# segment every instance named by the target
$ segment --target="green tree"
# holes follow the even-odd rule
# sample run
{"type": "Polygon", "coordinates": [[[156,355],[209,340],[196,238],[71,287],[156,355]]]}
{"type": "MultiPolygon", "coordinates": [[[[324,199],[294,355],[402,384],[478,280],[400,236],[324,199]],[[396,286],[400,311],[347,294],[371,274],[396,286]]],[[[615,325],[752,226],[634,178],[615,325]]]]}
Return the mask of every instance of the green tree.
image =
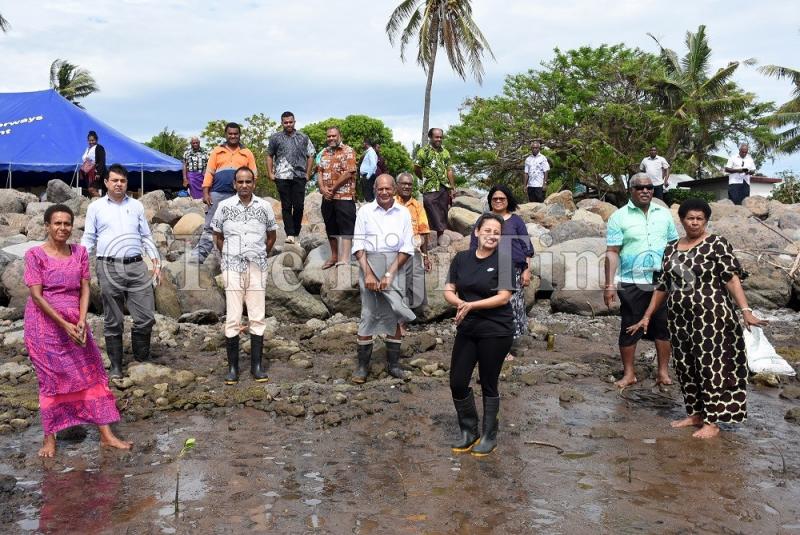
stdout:
{"type": "Polygon", "coordinates": [[[82,99],[94,93],[99,91],[99,87],[89,71],[72,64],[65,60],[57,59],[51,64],[50,73],[50,86],[65,98],[79,107],[82,107],[78,99],[82,99]]]}
{"type": "Polygon", "coordinates": [[[310,124],[300,130],[307,134],[318,151],[326,146],[326,132],[329,127],[338,126],[341,132],[343,142],[354,149],[359,160],[363,157],[364,150],[363,141],[369,139],[381,145],[381,152],[390,173],[394,176],[404,171],[412,171],[412,161],[405,147],[399,142],[393,139],[393,133],[381,120],[362,115],[350,115],[342,119],[330,118],[319,122],[310,124]]]}
{"type": "Polygon", "coordinates": [[[539,69],[507,77],[502,94],[491,98],[474,98],[466,101],[461,112],[460,123],[450,129],[446,141],[457,163],[457,168],[470,182],[483,187],[496,183],[507,183],[523,194],[523,163],[533,140],[541,140],[551,165],[551,183],[559,182],[570,188],[579,182],[605,193],[610,192],[623,196],[624,185],[620,177],[635,172],[648,147],[659,141],[666,117],[658,111],[649,74],[658,67],[656,56],[620,45],[603,45],[597,48],[585,47],[564,52],[555,49],[555,57],[539,69]]]}
{"type": "Polygon", "coordinates": [[[788,170],[783,170],[776,175],[784,180],[771,191],[770,199],[776,200],[785,204],[794,204],[800,202],[800,180],[795,172],[788,170]]]}
{"type": "Polygon", "coordinates": [[[182,159],[183,154],[189,145],[189,140],[186,138],[177,134],[174,130],[170,130],[165,126],[163,130],[154,136],[148,141],[144,143],[147,146],[178,159],[182,159]]]}
{"type": "MultiPolygon", "coordinates": [[[[275,186],[268,178],[266,167],[266,153],[269,136],[278,131],[279,124],[262,113],[258,113],[244,118],[242,122],[234,121],[241,125],[241,144],[253,152],[256,161],[258,176],[256,193],[261,196],[276,197],[277,193],[275,186]]],[[[209,121],[201,136],[205,142],[205,146],[210,150],[225,141],[224,129],[229,120],[218,119],[209,121]]]]}
{"type": "Polygon", "coordinates": [[[772,65],[766,65],[759,69],[763,74],[780,79],[788,79],[793,86],[791,99],[779,107],[774,114],[768,117],[767,124],[772,127],[786,129],[778,133],[771,145],[777,152],[788,154],[800,150],[800,70],[791,68],[772,65]]]}
{"type": "Polygon", "coordinates": [[[754,94],[743,91],[731,79],[741,64],[752,65],[756,60],[734,61],[710,74],[711,48],[707,39],[705,26],[701,25],[696,32],[687,32],[685,37],[686,53],[680,59],[675,51],[665,48],[657,38],[649,34],[659,47],[662,70],[657,71],[657,86],[662,108],[671,116],[666,126],[667,146],[666,155],[668,159],[684,158],[689,160],[697,178],[717,172],[726,159],[712,155],[728,141],[751,137],[759,148],[768,140],[769,132],[760,125],[757,119],[771,108],[771,103],[756,104],[754,94]]]}
{"type": "Polygon", "coordinates": [[[410,41],[416,40],[418,49],[417,62],[423,69],[427,76],[425,93],[421,144],[427,144],[427,132],[429,127],[431,92],[436,58],[439,47],[444,48],[451,68],[465,81],[468,69],[478,83],[482,83],[483,73],[482,55],[487,52],[494,58],[489,44],[473,19],[470,0],[404,0],[392,13],[385,29],[391,44],[400,43],[401,59],[405,62],[405,51],[410,41]]]}

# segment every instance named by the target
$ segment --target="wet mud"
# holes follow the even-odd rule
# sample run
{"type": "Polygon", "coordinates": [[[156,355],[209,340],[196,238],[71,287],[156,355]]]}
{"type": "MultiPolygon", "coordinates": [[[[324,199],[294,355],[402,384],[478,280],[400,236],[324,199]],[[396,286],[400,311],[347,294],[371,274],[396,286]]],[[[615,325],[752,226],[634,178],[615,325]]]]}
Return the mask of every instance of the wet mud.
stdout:
{"type": "MultiPolygon", "coordinates": [[[[545,339],[528,341],[515,360],[504,366],[499,446],[495,453],[482,459],[452,454],[447,446],[458,434],[446,374],[452,338],[447,323],[436,328],[442,342],[429,349],[426,341],[404,363],[415,372],[407,384],[379,374],[383,361],[378,354],[369,383],[353,388],[342,380],[354,355],[324,351],[327,344],[297,328],[295,341],[313,357],[313,368],[297,368],[289,360],[270,360],[271,384],[263,388],[246,377],[234,388],[218,384],[224,369],[221,353],[203,352],[189,360],[167,350],[161,363],[205,372],[210,400],[221,391],[228,404],[186,402],[170,399],[170,405],[156,407],[149,395],[131,399],[116,432],[136,445],[128,454],[98,448],[95,428],[59,439],[56,458],[42,461],[36,455],[42,435],[37,418],[24,430],[0,435],[0,533],[346,533],[351,534],[634,533],[800,533],[800,425],[783,417],[800,401],[780,394],[799,384],[784,378],[778,387],[750,385],[746,425],[725,427],[718,440],[693,440],[690,429],[671,429],[668,422],[685,415],[678,387],[656,388],[652,377],[651,344],[642,342],[637,360],[638,384],[620,393],[610,383],[621,367],[614,348],[618,318],[590,320],[542,313],[543,322],[556,336],[555,351],[547,352],[545,339]],[[178,451],[189,436],[196,439],[197,447],[176,462],[178,451]],[[175,511],[176,470],[180,470],[179,513],[175,511]],[[421,355],[437,369],[410,366],[421,355]]],[[[800,331],[796,314],[774,320],[767,332],[777,347],[798,348],[800,331]]],[[[34,386],[5,384],[5,396],[34,386]]]]}

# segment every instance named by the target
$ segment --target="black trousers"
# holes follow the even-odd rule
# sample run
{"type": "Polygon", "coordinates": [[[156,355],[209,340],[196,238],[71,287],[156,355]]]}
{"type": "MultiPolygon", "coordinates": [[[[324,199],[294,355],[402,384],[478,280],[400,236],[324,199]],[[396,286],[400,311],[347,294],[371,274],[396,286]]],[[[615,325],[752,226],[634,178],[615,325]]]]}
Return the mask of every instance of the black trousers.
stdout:
{"type": "Polygon", "coordinates": [[[298,236],[301,230],[304,207],[305,190],[306,184],[304,179],[295,178],[290,180],[286,179],[280,179],[276,180],[276,186],[280,197],[282,213],[285,231],[288,236],[298,236]]]}
{"type": "Polygon", "coordinates": [[[371,202],[375,200],[375,196],[374,187],[376,179],[375,174],[370,178],[365,176],[361,176],[362,192],[365,202],[371,202]]]}
{"type": "Polygon", "coordinates": [[[736,205],[741,205],[744,199],[750,196],[750,185],[746,183],[741,183],[737,184],[729,184],[728,189],[728,198],[736,205]]]}
{"type": "Polygon", "coordinates": [[[478,364],[483,397],[499,397],[498,382],[503,362],[513,343],[513,335],[502,337],[480,337],[458,332],[453,347],[450,370],[450,385],[452,396],[456,399],[463,399],[468,396],[471,377],[476,364],[478,364]]]}
{"type": "Polygon", "coordinates": [[[657,198],[663,201],[664,199],[664,186],[662,185],[657,185],[659,186],[654,186],[653,195],[653,197],[657,198]]]}
{"type": "Polygon", "coordinates": [[[540,202],[538,203],[544,202],[545,198],[544,189],[543,187],[527,187],[527,191],[528,197],[529,202],[540,202]]]}

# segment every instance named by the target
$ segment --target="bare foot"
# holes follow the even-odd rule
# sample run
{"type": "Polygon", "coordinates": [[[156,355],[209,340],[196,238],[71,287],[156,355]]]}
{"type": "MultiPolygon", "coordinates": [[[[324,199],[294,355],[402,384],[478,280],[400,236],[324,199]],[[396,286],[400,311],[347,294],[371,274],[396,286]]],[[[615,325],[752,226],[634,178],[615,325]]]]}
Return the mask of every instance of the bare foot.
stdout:
{"type": "Polygon", "coordinates": [[[330,259],[323,264],[321,269],[324,270],[328,269],[336,265],[337,263],[337,259],[330,259]]]}
{"type": "Polygon", "coordinates": [[[123,441],[112,435],[110,438],[102,438],[101,436],[100,442],[101,446],[105,447],[118,449],[123,450],[129,450],[132,448],[133,442],[123,441]]]}
{"type": "Polygon", "coordinates": [[[54,457],[56,449],[56,442],[55,435],[51,434],[45,436],[43,440],[43,445],[38,452],[38,456],[44,458],[50,458],[54,457]]]}
{"type": "Polygon", "coordinates": [[[672,421],[670,425],[674,428],[681,428],[693,426],[697,427],[701,427],[703,424],[702,420],[702,416],[698,414],[695,414],[683,419],[679,420],[672,421]]]}
{"type": "Polygon", "coordinates": [[[619,380],[614,383],[615,387],[622,389],[637,383],[638,381],[635,375],[625,375],[619,380]]]}
{"type": "Polygon", "coordinates": [[[720,433],[719,427],[713,424],[703,424],[701,429],[693,433],[692,437],[703,439],[708,439],[716,437],[720,433]]]}
{"type": "Polygon", "coordinates": [[[669,376],[668,374],[659,374],[656,379],[655,384],[655,386],[671,386],[674,384],[672,380],[669,376]]]}
{"type": "Polygon", "coordinates": [[[508,353],[505,359],[507,361],[513,361],[515,358],[513,354],[512,353],[508,353]]]}

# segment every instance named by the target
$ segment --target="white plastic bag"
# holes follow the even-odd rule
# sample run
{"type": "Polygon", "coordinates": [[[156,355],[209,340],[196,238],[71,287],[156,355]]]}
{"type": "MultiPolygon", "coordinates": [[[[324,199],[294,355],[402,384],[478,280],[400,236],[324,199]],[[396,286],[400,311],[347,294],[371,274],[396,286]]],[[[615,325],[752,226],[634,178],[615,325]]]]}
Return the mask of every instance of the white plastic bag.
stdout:
{"type": "Polygon", "coordinates": [[[756,373],[770,373],[782,375],[795,376],[796,372],[784,359],[777,354],[774,348],[768,340],[760,327],[752,326],[750,330],[744,329],[744,338],[746,346],[748,366],[751,372],[756,373]]]}

